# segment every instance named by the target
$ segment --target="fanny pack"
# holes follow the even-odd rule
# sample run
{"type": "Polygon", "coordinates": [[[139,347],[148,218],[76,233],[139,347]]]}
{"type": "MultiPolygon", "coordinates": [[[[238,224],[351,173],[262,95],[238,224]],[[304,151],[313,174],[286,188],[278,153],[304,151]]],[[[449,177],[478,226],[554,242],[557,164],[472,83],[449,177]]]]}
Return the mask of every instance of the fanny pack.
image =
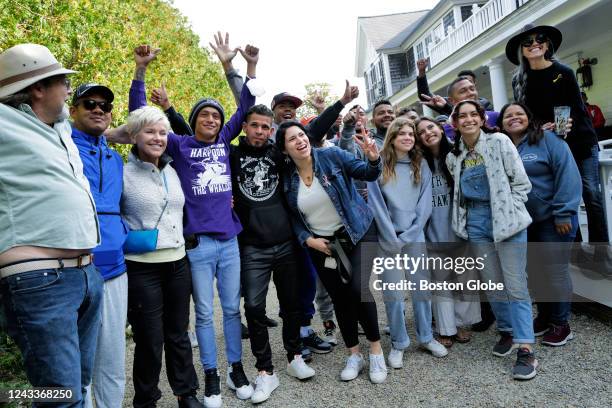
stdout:
{"type": "Polygon", "coordinates": [[[166,200],[161,213],[153,229],[130,230],[125,241],[123,248],[124,253],[142,253],[151,252],[156,250],[159,231],[157,228],[169,201],[167,195],[168,192],[165,173],[162,172],[163,179],[166,192],[166,200]]]}

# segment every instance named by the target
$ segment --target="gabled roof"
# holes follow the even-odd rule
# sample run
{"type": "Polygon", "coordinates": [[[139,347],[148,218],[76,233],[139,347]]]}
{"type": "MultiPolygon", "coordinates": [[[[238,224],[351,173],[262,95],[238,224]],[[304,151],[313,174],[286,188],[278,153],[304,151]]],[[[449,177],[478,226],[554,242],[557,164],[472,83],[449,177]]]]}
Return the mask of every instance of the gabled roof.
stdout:
{"type": "Polygon", "coordinates": [[[369,41],[376,50],[383,48],[390,48],[385,46],[391,39],[394,39],[408,27],[414,24],[429,12],[429,10],[422,10],[413,12],[392,14],[366,17],[358,17],[358,23],[363,29],[369,41]]]}
{"type": "Polygon", "coordinates": [[[420,14],[413,22],[409,24],[401,31],[381,46],[376,49],[379,50],[384,50],[397,48],[401,47],[405,40],[418,28],[420,24],[425,18],[428,14],[429,10],[419,12],[420,14]]]}

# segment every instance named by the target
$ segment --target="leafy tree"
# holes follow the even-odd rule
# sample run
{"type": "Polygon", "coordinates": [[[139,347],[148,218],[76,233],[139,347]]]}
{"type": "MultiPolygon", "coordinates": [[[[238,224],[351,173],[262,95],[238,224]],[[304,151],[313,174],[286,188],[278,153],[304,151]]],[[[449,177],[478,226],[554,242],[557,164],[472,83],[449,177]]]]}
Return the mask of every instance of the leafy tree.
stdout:
{"type": "MultiPolygon", "coordinates": [[[[37,43],[47,46],[63,65],[79,72],[72,77],[73,86],[86,82],[94,81],[110,87],[115,94],[113,125],[124,123],[127,116],[127,99],[134,68],[132,53],[136,45],[148,43],[163,50],[147,72],[148,90],[165,82],[170,99],[180,112],[188,113],[196,100],[204,96],[216,97],[229,112],[235,110],[235,104],[219,63],[212,59],[209,51],[200,47],[198,36],[191,30],[185,17],[166,0],[7,0],[0,0],[0,52],[19,43],[37,43]]],[[[129,146],[116,146],[125,157],[129,146]]]]}
{"type": "Polygon", "coordinates": [[[325,107],[326,107],[334,103],[339,98],[335,95],[331,94],[331,84],[324,82],[314,82],[305,85],[306,95],[303,105],[297,109],[297,117],[300,118],[311,115],[318,115],[317,110],[313,104],[318,98],[322,98],[325,107]]]}

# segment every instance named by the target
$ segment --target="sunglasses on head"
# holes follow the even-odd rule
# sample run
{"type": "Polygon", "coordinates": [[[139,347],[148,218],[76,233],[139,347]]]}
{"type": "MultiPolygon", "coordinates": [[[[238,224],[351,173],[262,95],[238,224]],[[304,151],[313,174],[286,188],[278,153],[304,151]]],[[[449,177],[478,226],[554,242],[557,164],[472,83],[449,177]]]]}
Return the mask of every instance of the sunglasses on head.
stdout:
{"type": "Polygon", "coordinates": [[[82,99],[84,100],[80,100],[77,104],[81,104],[86,110],[92,111],[97,107],[99,107],[104,113],[108,113],[112,111],[113,107],[113,104],[109,102],[103,101],[99,102],[91,99],[82,99]]]}
{"type": "Polygon", "coordinates": [[[544,34],[537,34],[535,35],[531,35],[521,40],[520,44],[524,47],[528,47],[532,44],[534,40],[539,44],[547,43],[548,39],[544,34]]]}

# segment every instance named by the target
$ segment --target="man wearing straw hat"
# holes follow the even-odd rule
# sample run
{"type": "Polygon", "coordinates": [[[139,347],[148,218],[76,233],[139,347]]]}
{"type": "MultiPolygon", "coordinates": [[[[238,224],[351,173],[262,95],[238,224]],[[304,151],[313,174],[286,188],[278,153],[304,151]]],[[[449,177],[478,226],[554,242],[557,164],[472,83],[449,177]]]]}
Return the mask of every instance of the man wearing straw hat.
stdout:
{"type": "Polygon", "coordinates": [[[45,46],[33,44],[20,44],[0,53],[0,196],[0,292],[6,311],[8,333],[20,348],[29,382],[36,387],[61,387],[70,389],[70,394],[64,394],[64,401],[55,403],[57,407],[81,406],[84,387],[90,383],[99,324],[103,281],[92,262],[91,249],[100,243],[99,229],[95,206],[77,149],[72,140],[65,104],[71,93],[67,75],[76,72],[64,68],[45,46]]]}

